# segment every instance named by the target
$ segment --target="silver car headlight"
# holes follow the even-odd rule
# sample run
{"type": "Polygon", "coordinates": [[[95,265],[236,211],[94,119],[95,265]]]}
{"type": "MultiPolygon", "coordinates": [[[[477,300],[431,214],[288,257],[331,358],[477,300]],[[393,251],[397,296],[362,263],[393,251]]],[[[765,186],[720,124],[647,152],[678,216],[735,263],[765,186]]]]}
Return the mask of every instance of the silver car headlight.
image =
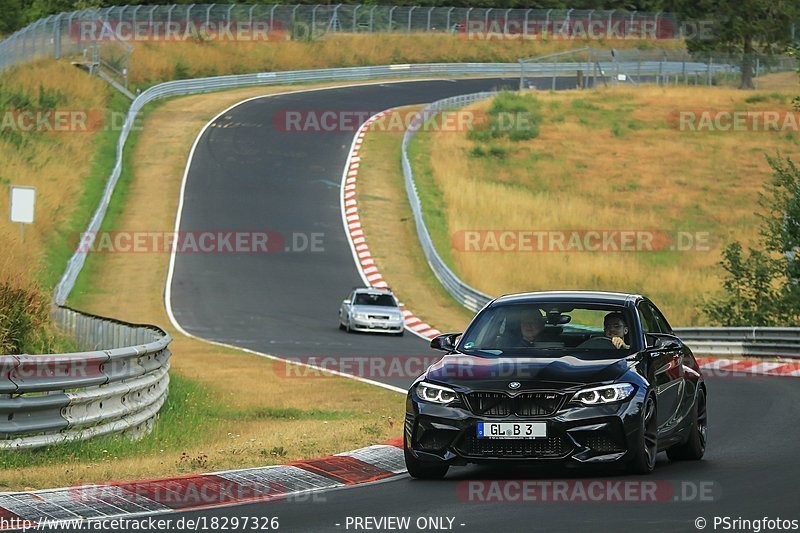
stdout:
{"type": "Polygon", "coordinates": [[[628,383],[618,383],[616,384],[592,387],[580,390],[573,395],[572,401],[579,404],[589,406],[609,404],[626,400],[632,395],[635,390],[635,386],[628,383]]]}
{"type": "Polygon", "coordinates": [[[358,312],[354,312],[353,315],[354,318],[361,320],[368,320],[368,314],[366,313],[358,312]]]}
{"type": "Polygon", "coordinates": [[[424,401],[445,405],[453,402],[458,399],[458,394],[453,390],[447,387],[424,382],[421,382],[415,386],[415,391],[418,398],[424,401]]]}

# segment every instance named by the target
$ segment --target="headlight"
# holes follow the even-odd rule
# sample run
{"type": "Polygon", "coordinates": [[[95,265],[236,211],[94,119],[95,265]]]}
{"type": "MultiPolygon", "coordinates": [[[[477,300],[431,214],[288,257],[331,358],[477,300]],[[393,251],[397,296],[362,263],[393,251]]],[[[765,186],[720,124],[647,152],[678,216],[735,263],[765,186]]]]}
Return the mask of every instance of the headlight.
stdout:
{"type": "Polygon", "coordinates": [[[415,388],[417,396],[422,400],[439,404],[448,404],[456,400],[458,397],[457,393],[453,390],[449,388],[424,382],[420,382],[415,388]]]}
{"type": "Polygon", "coordinates": [[[358,312],[354,312],[353,315],[354,318],[361,320],[367,320],[368,318],[368,314],[366,313],[358,312]]]}
{"type": "Polygon", "coordinates": [[[635,389],[633,385],[626,383],[619,383],[610,385],[594,387],[581,390],[574,394],[572,401],[584,405],[600,405],[623,401],[629,398],[633,393],[635,389]]]}

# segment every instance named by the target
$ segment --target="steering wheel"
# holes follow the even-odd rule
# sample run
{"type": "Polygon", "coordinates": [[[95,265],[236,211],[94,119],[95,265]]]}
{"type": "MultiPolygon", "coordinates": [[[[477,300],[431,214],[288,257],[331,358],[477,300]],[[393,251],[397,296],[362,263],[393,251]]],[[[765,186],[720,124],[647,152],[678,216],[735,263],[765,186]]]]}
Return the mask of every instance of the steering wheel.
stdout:
{"type": "Polygon", "coordinates": [[[578,348],[583,349],[610,349],[615,348],[614,344],[610,338],[603,336],[598,337],[593,337],[585,341],[576,347],[578,348]]]}

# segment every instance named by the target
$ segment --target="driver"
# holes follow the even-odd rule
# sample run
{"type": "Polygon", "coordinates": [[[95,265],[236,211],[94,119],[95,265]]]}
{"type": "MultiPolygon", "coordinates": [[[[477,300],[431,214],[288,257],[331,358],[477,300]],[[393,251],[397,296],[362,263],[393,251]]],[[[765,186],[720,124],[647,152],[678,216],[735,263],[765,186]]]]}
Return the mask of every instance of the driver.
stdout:
{"type": "Polygon", "coordinates": [[[631,347],[625,341],[629,331],[623,314],[619,312],[614,312],[607,314],[604,318],[604,335],[611,340],[612,344],[618,349],[628,349],[631,347]]]}

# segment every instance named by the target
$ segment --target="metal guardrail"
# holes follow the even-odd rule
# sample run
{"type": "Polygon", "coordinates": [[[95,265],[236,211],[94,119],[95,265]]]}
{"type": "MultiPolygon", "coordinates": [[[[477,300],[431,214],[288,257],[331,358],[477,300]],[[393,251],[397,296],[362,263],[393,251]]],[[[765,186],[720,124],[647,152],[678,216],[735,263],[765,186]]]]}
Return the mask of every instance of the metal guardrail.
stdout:
{"type": "Polygon", "coordinates": [[[66,307],[57,307],[52,310],[53,319],[65,332],[75,338],[80,348],[89,351],[68,354],[20,355],[0,355],[0,449],[34,448],[90,438],[113,433],[123,433],[137,437],[149,432],[168,392],[170,352],[168,346],[172,337],[157,327],[136,325],[83,313],[66,307]]]}
{"type": "Polygon", "coordinates": [[[680,337],[687,342],[693,350],[704,355],[723,356],[777,357],[800,358],[800,328],[758,327],[731,327],[729,328],[674,328],[680,337]]]}
{"type": "Polygon", "coordinates": [[[418,239],[428,263],[437,278],[454,299],[469,310],[477,312],[490,301],[492,297],[464,283],[445,263],[437,251],[425,223],[421,204],[408,155],[408,148],[418,129],[436,112],[448,109],[457,108],[490,98],[498,93],[490,92],[483,92],[443,99],[427,105],[413,118],[402,139],[401,159],[405,186],[415,223],[418,239]]]}
{"type": "MultiPolygon", "coordinates": [[[[405,186],[415,223],[418,239],[427,261],[435,276],[454,299],[460,304],[476,313],[494,298],[465,283],[446,265],[437,251],[425,223],[421,204],[408,154],[409,146],[421,125],[430,120],[439,111],[461,107],[492,97],[497,93],[484,92],[442,99],[426,106],[412,119],[403,137],[401,155],[405,186]]],[[[698,354],[709,355],[800,358],[800,328],[737,327],[727,328],[675,328],[676,333],[698,354]]]]}

